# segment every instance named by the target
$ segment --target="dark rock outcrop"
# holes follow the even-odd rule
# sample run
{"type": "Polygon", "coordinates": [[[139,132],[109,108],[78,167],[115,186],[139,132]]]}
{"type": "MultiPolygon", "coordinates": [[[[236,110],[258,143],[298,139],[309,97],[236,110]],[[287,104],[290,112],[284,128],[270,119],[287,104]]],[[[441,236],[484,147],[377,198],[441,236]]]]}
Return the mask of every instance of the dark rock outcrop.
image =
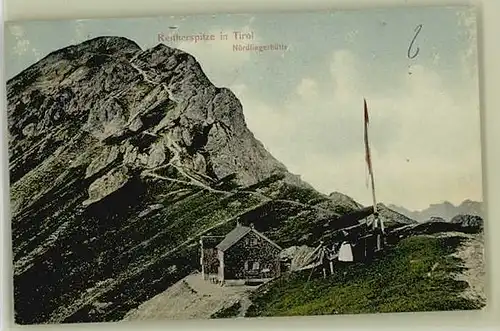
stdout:
{"type": "Polygon", "coordinates": [[[329,198],[331,199],[333,203],[348,206],[352,209],[359,209],[363,208],[363,206],[350,197],[342,193],[338,192],[333,192],[329,194],[329,198]]]}
{"type": "Polygon", "coordinates": [[[429,222],[442,222],[442,223],[446,222],[446,220],[440,217],[432,217],[428,220],[426,221],[429,222]]]}
{"type": "Polygon", "coordinates": [[[482,218],[478,216],[474,215],[458,215],[453,218],[452,217],[451,223],[456,224],[460,224],[462,227],[467,228],[475,228],[482,229],[484,226],[484,222],[482,218]]]}
{"type": "Polygon", "coordinates": [[[406,237],[425,234],[427,235],[446,232],[478,233],[483,232],[483,219],[477,216],[463,215],[459,215],[451,222],[441,221],[437,219],[427,222],[409,225],[392,229],[389,234],[390,241],[396,241],[406,237]]]}

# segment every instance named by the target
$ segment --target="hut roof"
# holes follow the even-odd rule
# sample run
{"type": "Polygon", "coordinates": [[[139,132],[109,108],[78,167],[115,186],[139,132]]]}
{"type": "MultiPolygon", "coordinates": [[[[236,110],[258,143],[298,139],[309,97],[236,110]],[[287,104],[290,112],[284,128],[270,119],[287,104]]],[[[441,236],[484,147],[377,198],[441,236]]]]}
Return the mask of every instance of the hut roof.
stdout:
{"type": "Polygon", "coordinates": [[[220,251],[225,251],[232,246],[249,233],[252,232],[254,233],[263,239],[267,241],[281,251],[282,248],[265,236],[256,230],[252,227],[243,226],[238,224],[232,231],[228,233],[222,241],[217,245],[217,249],[222,250],[220,251]]]}
{"type": "Polygon", "coordinates": [[[340,218],[339,216],[338,222],[343,223],[347,223],[351,222],[355,224],[355,222],[358,222],[364,219],[373,214],[374,211],[373,206],[368,206],[370,207],[365,207],[360,209],[341,216],[340,218]]]}
{"type": "Polygon", "coordinates": [[[251,228],[249,227],[238,225],[233,230],[229,232],[221,242],[217,245],[217,249],[224,251],[231,247],[232,246],[247,234],[251,231],[251,228]]]}
{"type": "Polygon", "coordinates": [[[224,238],[224,236],[203,236],[200,238],[204,248],[208,248],[211,249],[216,248],[216,247],[224,238]]]}

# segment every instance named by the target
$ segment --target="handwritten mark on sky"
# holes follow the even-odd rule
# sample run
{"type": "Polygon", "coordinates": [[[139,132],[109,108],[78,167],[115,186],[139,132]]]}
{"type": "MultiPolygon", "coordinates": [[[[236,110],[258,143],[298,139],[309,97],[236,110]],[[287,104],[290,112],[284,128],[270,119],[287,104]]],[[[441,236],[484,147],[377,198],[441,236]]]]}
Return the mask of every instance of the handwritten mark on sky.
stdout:
{"type": "Polygon", "coordinates": [[[407,55],[409,59],[414,59],[418,54],[420,50],[420,49],[418,46],[413,54],[412,53],[414,43],[422,28],[422,24],[419,24],[415,29],[415,34],[408,48],[407,55]]]}

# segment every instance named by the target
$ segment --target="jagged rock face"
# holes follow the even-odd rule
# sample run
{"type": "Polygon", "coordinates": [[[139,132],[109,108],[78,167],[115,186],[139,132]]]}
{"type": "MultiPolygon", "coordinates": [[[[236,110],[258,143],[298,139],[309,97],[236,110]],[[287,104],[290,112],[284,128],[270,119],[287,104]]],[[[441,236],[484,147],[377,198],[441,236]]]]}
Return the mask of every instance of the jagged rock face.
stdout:
{"type": "MultiPolygon", "coordinates": [[[[180,165],[199,174],[217,179],[236,173],[238,182],[244,185],[254,184],[277,171],[286,172],[286,168],[269,154],[246,127],[241,104],[230,90],[213,86],[204,74],[196,60],[188,54],[161,44],[144,52],[134,43],[126,39],[109,37],[96,39],[53,53],[8,83],[11,175],[14,182],[40,164],[47,155],[61,153],[68,141],[75,141],[83,138],[88,143],[104,143],[96,158],[103,169],[117,158],[125,159],[127,168],[156,168],[166,164],[173,158],[180,165]],[[120,148],[106,148],[109,142],[119,142],[120,148]],[[149,143],[136,137],[151,136],[149,143]],[[134,143],[130,137],[134,137],[141,143],[134,143]]],[[[87,175],[96,171],[96,164],[90,164],[87,169],[87,175]]],[[[89,161],[80,159],[72,167],[89,161]]],[[[119,187],[120,180],[109,179],[119,187]]]]}
{"type": "Polygon", "coordinates": [[[254,137],[245,124],[242,107],[239,101],[230,90],[223,88],[217,88],[212,85],[204,74],[194,58],[181,51],[161,45],[152,49],[141,53],[133,59],[132,66],[140,72],[146,81],[165,88],[169,93],[169,98],[178,104],[162,124],[168,127],[172,123],[176,123],[175,127],[170,133],[174,143],[185,149],[194,168],[201,170],[209,167],[210,171],[206,173],[221,178],[237,172],[240,184],[251,185],[267,177],[275,171],[284,171],[285,167],[273,158],[254,137]]]}
{"type": "Polygon", "coordinates": [[[482,229],[484,225],[484,222],[482,218],[478,216],[474,215],[458,215],[454,217],[453,217],[450,223],[459,224],[463,227],[477,228],[481,228],[482,229]]]}
{"type": "Polygon", "coordinates": [[[444,218],[438,217],[432,217],[426,222],[446,222],[446,220],[442,219],[444,218]]]}
{"type": "Polygon", "coordinates": [[[389,240],[396,238],[400,239],[406,237],[424,234],[433,234],[447,232],[479,233],[483,232],[483,219],[477,216],[463,215],[459,215],[454,218],[454,221],[448,222],[438,218],[436,218],[431,221],[415,224],[411,224],[391,230],[389,236],[393,238],[389,240]]]}
{"type": "Polygon", "coordinates": [[[329,194],[329,198],[335,203],[341,203],[341,204],[350,206],[353,209],[361,209],[363,206],[355,201],[351,198],[339,192],[333,192],[329,194]]]}
{"type": "Polygon", "coordinates": [[[381,218],[383,219],[386,226],[394,226],[413,224],[417,223],[416,221],[401,214],[389,208],[380,202],[377,206],[378,212],[381,218]]]}

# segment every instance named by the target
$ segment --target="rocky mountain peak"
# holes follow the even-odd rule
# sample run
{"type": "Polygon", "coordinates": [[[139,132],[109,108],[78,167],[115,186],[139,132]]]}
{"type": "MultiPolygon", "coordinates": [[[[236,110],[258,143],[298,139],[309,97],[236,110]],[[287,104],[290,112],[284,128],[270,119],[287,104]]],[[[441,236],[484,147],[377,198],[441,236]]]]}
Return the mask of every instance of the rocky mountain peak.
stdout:
{"type": "Polygon", "coordinates": [[[350,197],[340,192],[334,191],[336,192],[331,192],[328,196],[331,200],[339,204],[340,204],[348,206],[353,209],[359,209],[363,207],[362,205],[358,203],[350,197]]]}
{"type": "Polygon", "coordinates": [[[111,55],[117,54],[124,55],[129,55],[141,50],[140,46],[135,42],[129,39],[124,37],[112,36],[100,36],[81,43],[79,48],[83,47],[87,51],[99,53],[103,53],[111,55]]]}
{"type": "MultiPolygon", "coordinates": [[[[276,173],[282,173],[295,184],[307,186],[299,178],[288,173],[285,167],[271,155],[247,128],[241,103],[229,89],[215,87],[206,76],[197,60],[188,53],[160,44],[143,52],[135,42],[119,37],[99,37],[52,53],[8,82],[11,174],[14,183],[51,158],[62,158],[73,167],[85,167],[87,177],[96,176],[95,180],[89,187],[89,201],[97,201],[128,181],[131,172],[150,172],[172,164],[190,180],[204,186],[231,175],[239,185],[252,185],[276,173]],[[123,163],[108,173],[100,173],[119,161],[123,163]]],[[[21,192],[16,198],[19,204],[30,197],[21,192]]],[[[55,177],[63,169],[53,169],[55,177]]]]}

